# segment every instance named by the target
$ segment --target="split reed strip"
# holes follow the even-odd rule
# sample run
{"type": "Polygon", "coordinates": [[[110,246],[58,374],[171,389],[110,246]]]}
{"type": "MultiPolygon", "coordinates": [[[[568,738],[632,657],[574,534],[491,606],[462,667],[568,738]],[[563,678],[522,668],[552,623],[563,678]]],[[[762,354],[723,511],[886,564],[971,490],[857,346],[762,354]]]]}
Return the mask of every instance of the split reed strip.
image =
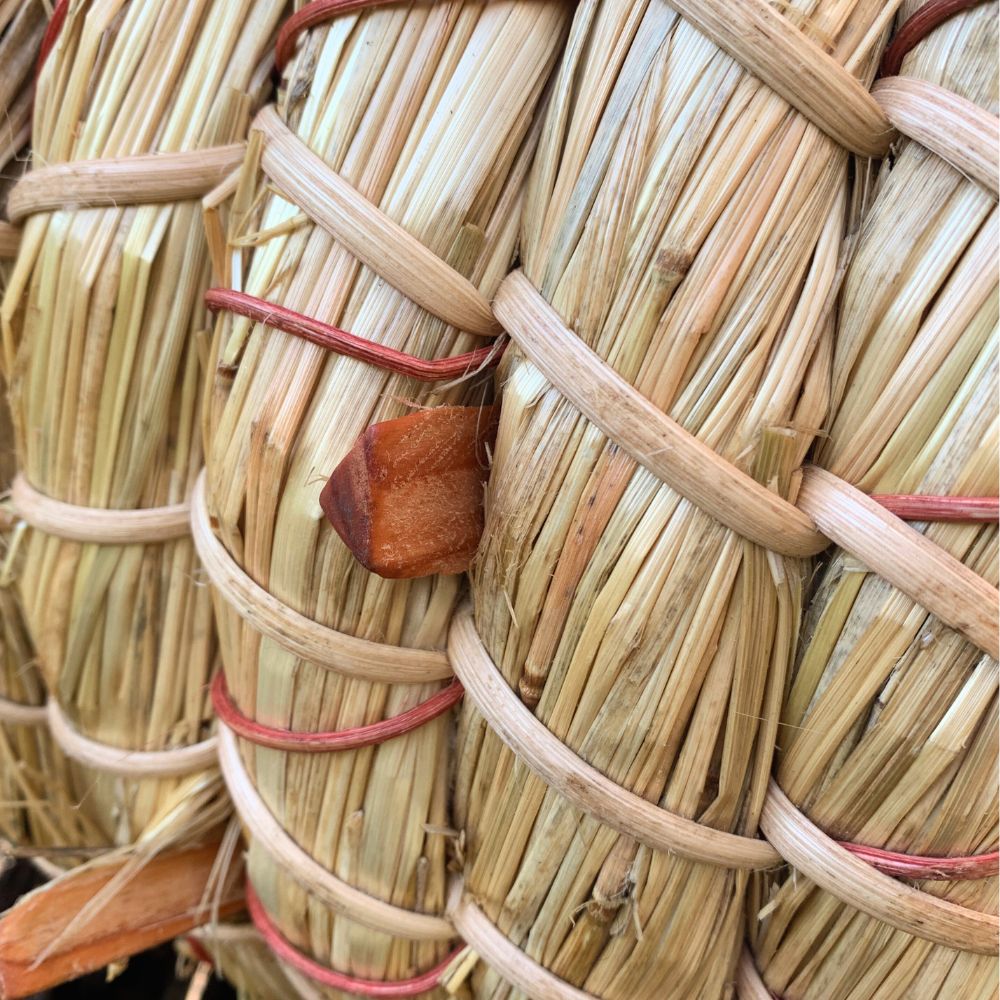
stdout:
{"type": "MultiPolygon", "coordinates": [[[[856,561],[839,551],[828,561],[812,597],[783,712],[777,779],[783,790],[815,824],[835,838],[921,855],[963,857],[997,849],[997,664],[856,561]]],[[[818,447],[817,462],[866,491],[995,496],[998,492],[997,202],[993,196],[908,139],[883,166],[844,290],[834,355],[833,398],[829,437],[818,447]]],[[[866,916],[818,888],[801,874],[788,870],[758,876],[750,899],[749,930],[756,961],[770,990],[788,1000],[832,1000],[900,996],[977,1000],[995,996],[998,959],[934,945],[866,916]]],[[[938,84],[997,113],[997,7],[989,3],[957,16],[919,45],[903,64],[902,74],[938,84]]],[[[997,585],[997,526],[918,524],[924,534],[993,584],[997,585]]],[[[997,878],[916,884],[924,890],[975,910],[998,913],[997,878]]]]}
{"type": "MultiPolygon", "coordinates": [[[[198,352],[209,322],[201,299],[210,277],[199,202],[50,212],[27,220],[20,251],[0,313],[21,470],[31,484],[48,496],[76,505],[127,510],[184,502],[202,462],[198,422],[202,376],[198,352]]],[[[218,654],[209,598],[189,540],[117,546],[71,542],[32,529],[25,540],[18,582],[46,684],[74,725],[86,736],[114,747],[155,750],[195,743],[206,736],[211,715],[206,687],[218,654]]],[[[33,165],[81,160],[207,148],[244,139],[251,115],[266,89],[270,45],[282,7],[281,0],[195,0],[189,3],[80,0],[73,2],[38,83],[34,109],[33,165]]],[[[120,778],[73,764],[79,805],[109,844],[193,837],[225,814],[217,771],[164,780],[120,778]]]]}
{"type": "MultiPolygon", "coordinates": [[[[434,1],[339,17],[304,34],[278,104],[279,115],[305,144],[360,193],[489,297],[508,270],[514,253],[523,184],[532,147],[531,122],[558,52],[570,11],[562,0],[434,1]]],[[[354,559],[320,511],[319,495],[325,480],[367,426],[429,405],[488,399],[484,377],[436,387],[384,372],[242,318],[226,317],[217,325],[213,361],[215,380],[207,410],[209,507],[228,551],[255,581],[298,612],[343,633],[394,646],[442,649],[463,581],[457,576],[388,581],[367,573],[354,559]]],[[[448,786],[449,720],[445,716],[377,747],[324,754],[289,753],[242,744],[243,757],[266,805],[299,845],[342,880],[398,907],[439,914],[444,909],[449,835],[448,786]]],[[[483,341],[448,326],[397,291],[311,221],[257,170],[261,150],[252,136],[246,166],[234,200],[227,266],[232,286],[391,347],[429,359],[464,353],[483,341]]],[[[241,711],[265,723],[302,731],[341,730],[396,716],[428,697],[441,685],[374,683],[337,674],[335,663],[320,665],[299,659],[237,617],[221,598],[216,601],[226,677],[241,711]]],[[[429,970],[447,954],[447,941],[404,941],[335,914],[276,865],[262,844],[250,842],[249,874],[265,908],[293,943],[338,972],[391,981],[429,970]]],[[[283,170],[302,166],[286,159],[283,170]]]]}
{"type": "MultiPolygon", "coordinates": [[[[826,408],[827,305],[835,286],[845,211],[848,154],[664,4],[605,0],[578,7],[530,181],[522,241],[525,274],[579,336],[646,396],[716,451],[784,496],[826,408]]],[[[532,366],[511,350],[501,371],[502,415],[487,502],[486,529],[473,575],[477,628],[500,671],[551,731],[607,776],[662,807],[720,830],[753,836],[766,789],[785,674],[796,638],[805,566],[742,540],[653,478],[563,401],[532,366]]],[[[657,853],[577,812],[515,759],[467,704],[458,745],[457,812],[466,837],[466,888],[506,936],[561,978],[607,1000],[657,996],[718,998],[730,991],[743,925],[745,873],[657,853]]],[[[866,36],[885,6],[869,0],[805,0],[781,5],[783,15],[868,83],[878,54],[866,36]]],[[[492,971],[481,970],[474,981],[478,997],[514,996],[492,971]]]]}
{"type": "MultiPolygon", "coordinates": [[[[77,798],[68,764],[51,740],[43,717],[33,722],[0,722],[0,836],[14,849],[51,850],[73,845],[100,846],[104,839],[87,817],[74,808],[77,798]]],[[[0,221],[8,190],[27,166],[33,74],[46,21],[46,10],[42,0],[8,0],[0,5],[0,221]]],[[[44,706],[45,692],[14,581],[19,568],[18,543],[23,533],[5,520],[0,536],[0,697],[16,706],[44,706]]],[[[5,389],[0,404],[0,488],[8,490],[16,468],[13,432],[5,389]]],[[[6,286],[14,262],[0,250],[0,295],[6,286]]]]}

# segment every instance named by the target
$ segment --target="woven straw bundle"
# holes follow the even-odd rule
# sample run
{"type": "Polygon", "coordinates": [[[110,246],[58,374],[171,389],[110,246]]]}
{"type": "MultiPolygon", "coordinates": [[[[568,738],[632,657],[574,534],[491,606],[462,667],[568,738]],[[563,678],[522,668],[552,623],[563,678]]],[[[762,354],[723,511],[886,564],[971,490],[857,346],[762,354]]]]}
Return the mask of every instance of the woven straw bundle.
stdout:
{"type": "MultiPolygon", "coordinates": [[[[67,761],[54,746],[48,734],[44,709],[45,691],[13,579],[19,567],[18,544],[23,532],[5,518],[0,544],[0,786],[0,835],[15,850],[32,854],[66,845],[95,845],[101,843],[100,833],[87,817],[73,808],[67,761]]],[[[46,22],[45,7],[39,0],[17,0],[0,5],[0,293],[7,285],[20,238],[17,228],[4,221],[7,192],[27,166],[33,73],[46,22]]],[[[10,416],[5,399],[0,409],[0,482],[6,490],[13,480],[16,466],[10,416]]]]}
{"type": "Polygon", "coordinates": [[[201,463],[199,410],[209,262],[198,199],[239,163],[249,119],[267,83],[266,55],[282,7],[279,0],[187,3],[72,0],[58,5],[51,29],[58,34],[36,85],[33,131],[33,170],[14,188],[7,203],[12,221],[23,223],[21,246],[0,312],[21,473],[12,493],[16,512],[30,527],[20,546],[19,585],[47,687],[53,733],[75,762],[67,794],[106,844],[167,843],[217,825],[226,811],[211,744],[186,750],[207,738],[210,715],[206,686],[217,657],[209,592],[200,582],[184,504],[201,463]]]}
{"type": "MultiPolygon", "coordinates": [[[[997,661],[850,556],[840,550],[831,556],[816,584],[783,712],[776,779],[785,795],[831,838],[928,857],[968,857],[996,850],[997,840],[997,661]]],[[[998,493],[997,336],[997,195],[912,140],[903,139],[881,170],[845,282],[834,356],[829,434],[817,450],[816,463],[865,491],[878,494],[994,496],[998,493]]],[[[759,877],[749,901],[752,950],[768,988],[789,1000],[883,997],[984,998],[996,996],[996,931],[975,914],[998,914],[997,878],[918,880],[923,918],[916,936],[903,930],[912,910],[897,903],[881,921],[865,914],[886,898],[882,886],[861,894],[844,877],[836,894],[817,888],[808,862],[759,877]],[[942,898],[967,909],[949,920],[926,904],[942,898]]],[[[943,88],[995,115],[997,111],[997,8],[986,3],[953,18],[918,45],[902,64],[902,77],[943,88]]],[[[997,586],[997,525],[916,524],[928,539],[997,586]]],[[[787,832],[778,813],[764,821],[764,832],[781,851],[787,832]]],[[[817,864],[822,852],[807,842],[817,864]]]]}
{"type": "Polygon", "coordinates": [[[223,772],[249,838],[248,889],[260,903],[254,917],[320,969],[318,990],[338,996],[338,976],[393,982],[430,974],[447,956],[454,933],[444,918],[448,837],[448,718],[442,715],[374,746],[297,752],[294,743],[394,720],[439,694],[450,673],[443,646],[463,580],[457,575],[385,580],[362,569],[322,514],[318,500],[324,482],[367,426],[445,402],[483,401],[489,391],[475,369],[440,388],[335,354],[281,330],[279,307],[340,328],[379,345],[426,359],[443,359],[478,348],[497,329],[487,303],[513,258],[523,183],[538,130],[530,128],[562,39],[568,12],[561,0],[492,0],[481,3],[398,5],[356,13],[309,4],[298,42],[279,39],[278,54],[291,56],[277,106],[259,114],[232,206],[224,263],[226,283],[241,296],[215,296],[216,303],[245,314],[220,318],[212,353],[213,383],[207,403],[206,489],[194,504],[195,538],[215,589],[228,697],[247,727],[282,729],[292,743],[281,749],[220,729],[223,772]]]}
{"type": "MultiPolygon", "coordinates": [[[[877,2],[787,3],[779,18],[763,4],[640,4],[611,1],[580,5],[552,97],[524,211],[523,270],[502,284],[493,308],[519,348],[504,360],[501,422],[487,502],[486,530],[474,573],[474,630],[468,619],[452,643],[453,664],[467,691],[457,758],[457,813],[466,836],[465,888],[508,941],[527,953],[502,971],[531,995],[546,970],[566,985],[603,998],[723,996],[730,991],[742,935],[747,872],[779,861],[768,845],[753,839],[766,790],[786,669],[795,645],[806,566],[796,558],[823,547],[786,504],[776,530],[743,509],[748,495],[759,512],[794,492],[791,479],[825,413],[831,308],[846,211],[847,151],[885,148],[889,123],[839,64],[870,81],[890,14],[877,2]],[[837,84],[833,106],[862,111],[845,135],[822,114],[832,95],[806,73],[783,91],[808,117],[760,80],[781,86],[779,67],[795,60],[837,84]],[[741,472],[696,446],[677,447],[678,435],[628,385],[741,472]],[[686,475],[690,454],[715,478],[688,477],[685,499],[665,484],[686,475]],[[793,46],[741,46],[762,24],[793,46]]],[[[494,971],[476,975],[477,996],[517,996],[494,971]]]]}

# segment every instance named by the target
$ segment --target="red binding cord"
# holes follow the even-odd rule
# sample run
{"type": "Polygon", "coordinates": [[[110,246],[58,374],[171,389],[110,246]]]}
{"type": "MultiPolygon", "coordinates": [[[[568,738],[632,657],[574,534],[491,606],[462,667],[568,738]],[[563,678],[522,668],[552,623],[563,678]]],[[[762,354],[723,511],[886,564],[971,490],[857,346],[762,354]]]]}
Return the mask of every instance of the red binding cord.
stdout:
{"type": "Polygon", "coordinates": [[[404,980],[394,981],[371,980],[352,977],[335,971],[324,966],[298,951],[281,933],[265,910],[248,878],[245,891],[247,908],[254,924],[269,948],[281,959],[321,985],[367,997],[386,998],[413,997],[439,987],[442,975],[462,949],[457,949],[443,961],[432,969],[416,977],[404,980]]]}
{"type": "Polygon", "coordinates": [[[297,39],[302,32],[335,17],[367,8],[398,2],[400,0],[314,0],[287,18],[280,31],[277,38],[275,50],[275,63],[277,70],[281,72],[293,56],[297,39]]]}
{"type": "Polygon", "coordinates": [[[214,959],[200,941],[191,934],[185,936],[184,940],[194,956],[199,963],[208,964],[214,966],[214,959]]]}
{"type": "Polygon", "coordinates": [[[36,82],[41,73],[47,58],[57,40],[68,12],[69,0],[58,0],[43,36],[36,65],[35,74],[36,82]]]}
{"type": "Polygon", "coordinates": [[[462,354],[430,361],[373,342],[310,317],[245,293],[221,288],[212,288],[205,293],[204,301],[210,310],[231,312],[299,337],[330,351],[366,362],[384,370],[427,382],[433,382],[463,377],[480,369],[497,365],[506,345],[497,343],[462,354]]]}
{"type": "Polygon", "coordinates": [[[909,52],[932,31],[957,13],[975,6],[985,0],[929,0],[901,25],[884,53],[879,74],[884,77],[896,75],[900,72],[902,61],[909,52]]]}
{"type": "Polygon", "coordinates": [[[939,496],[900,494],[872,494],[871,498],[898,517],[905,520],[940,522],[991,522],[1000,519],[1000,497],[939,496]]]}
{"type": "Polygon", "coordinates": [[[900,878],[927,880],[959,881],[974,880],[995,876],[1000,872],[1000,852],[992,852],[974,856],[943,858],[904,854],[852,843],[840,842],[841,846],[885,874],[900,878]]]}
{"type": "Polygon", "coordinates": [[[244,715],[232,700],[223,674],[220,670],[214,678],[211,688],[212,703],[217,716],[235,734],[257,745],[294,752],[327,752],[361,748],[379,744],[414,730],[445,713],[463,697],[464,690],[458,678],[431,697],[399,715],[383,721],[335,732],[299,732],[265,725],[244,715]]]}

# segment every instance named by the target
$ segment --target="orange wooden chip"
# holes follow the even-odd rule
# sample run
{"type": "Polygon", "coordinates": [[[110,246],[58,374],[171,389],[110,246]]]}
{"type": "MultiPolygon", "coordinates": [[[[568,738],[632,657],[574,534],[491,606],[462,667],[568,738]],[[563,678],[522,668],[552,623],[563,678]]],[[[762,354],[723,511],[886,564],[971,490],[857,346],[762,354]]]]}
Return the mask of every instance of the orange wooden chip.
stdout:
{"type": "Polygon", "coordinates": [[[489,450],[496,437],[498,407],[438,407],[370,426],[333,473],[319,497],[323,511],[359,562],[371,571],[386,578],[408,578],[465,571],[470,564],[483,529],[483,495],[489,472],[489,450]]]}

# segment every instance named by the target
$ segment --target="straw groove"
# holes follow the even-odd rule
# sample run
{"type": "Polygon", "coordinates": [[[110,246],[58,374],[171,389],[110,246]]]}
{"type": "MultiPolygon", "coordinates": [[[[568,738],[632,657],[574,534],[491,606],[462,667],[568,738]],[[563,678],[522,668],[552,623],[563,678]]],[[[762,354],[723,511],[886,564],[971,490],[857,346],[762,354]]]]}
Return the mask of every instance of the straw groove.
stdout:
{"type": "Polygon", "coordinates": [[[16,258],[18,248],[20,243],[20,230],[16,227],[7,222],[0,220],[0,260],[7,260],[16,258]]]}

